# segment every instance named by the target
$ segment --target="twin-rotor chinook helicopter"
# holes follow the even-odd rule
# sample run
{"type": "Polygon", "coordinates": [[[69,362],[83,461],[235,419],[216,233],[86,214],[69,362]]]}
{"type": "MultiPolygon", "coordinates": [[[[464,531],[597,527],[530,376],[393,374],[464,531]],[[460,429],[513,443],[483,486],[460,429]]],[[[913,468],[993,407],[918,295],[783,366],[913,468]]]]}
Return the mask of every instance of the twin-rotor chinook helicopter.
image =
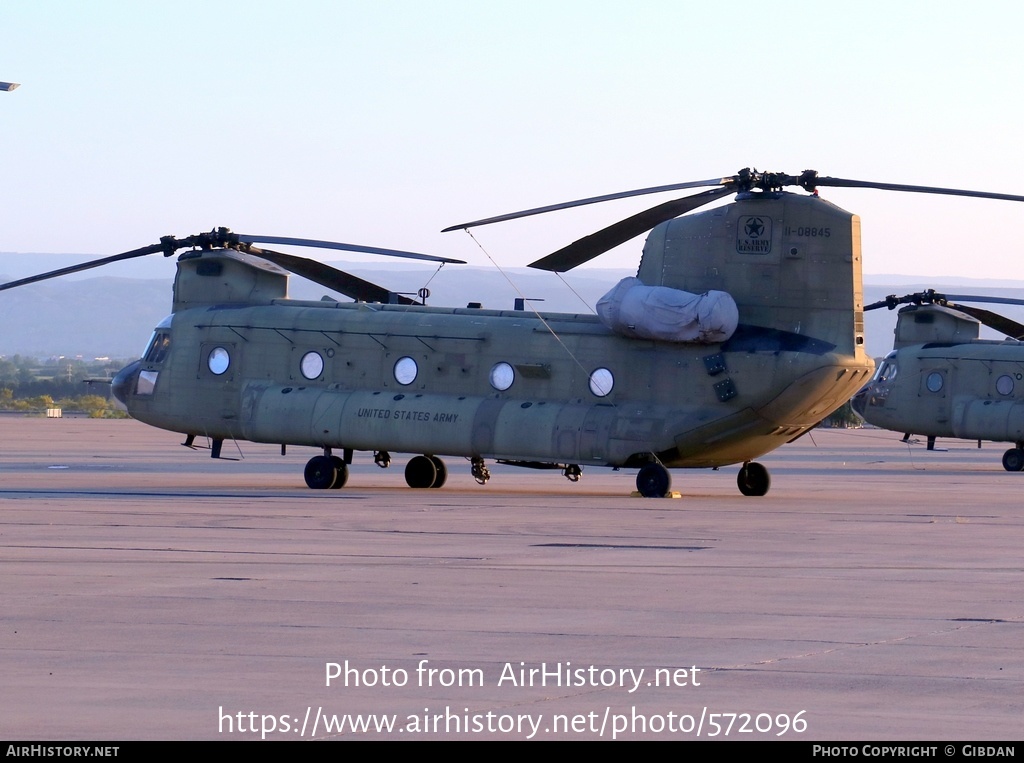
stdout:
{"type": "Polygon", "coordinates": [[[993,312],[953,301],[1024,305],[1024,300],[985,296],[944,294],[930,290],[900,297],[891,296],[864,309],[902,307],[898,316],[893,349],[880,364],[873,379],[853,399],[853,408],[869,423],[886,429],[927,436],[928,448],[933,449],[936,437],[1014,442],[1015,446],[1004,453],[1001,463],[1008,472],[1024,470],[1024,342],[1024,325],[993,312]],[[1007,340],[979,340],[979,325],[985,325],[1007,336],[1007,340]]]}
{"type": "Polygon", "coordinates": [[[377,465],[388,467],[393,452],[412,453],[404,472],[409,487],[441,487],[448,471],[440,456],[465,457],[480,485],[489,479],[486,459],[523,467],[556,469],[575,482],[586,465],[637,468],[637,490],[646,497],[670,492],[670,468],[741,465],[736,482],[744,495],[765,495],[770,474],[754,459],[805,433],[862,387],[874,368],[864,349],[859,218],[818,197],[816,187],[856,187],[1021,200],[1008,195],[820,177],[811,170],[795,176],[746,170],[735,175],[590,198],[452,226],[454,230],[619,198],[689,188],[712,187],[627,218],[531,264],[561,273],[649,230],[637,278],[620,283],[597,306],[601,316],[467,308],[429,307],[312,260],[257,248],[255,243],[343,248],[452,262],[443,258],[318,241],[239,235],[223,229],[182,239],[166,237],[158,244],[2,285],[1,290],[133,257],[188,249],[178,257],[171,316],[158,325],[143,357],[117,373],[112,390],[135,418],[160,428],[210,439],[215,458],[228,438],[322,448],[305,466],[305,482],[314,489],[343,487],[354,451],[372,451],[377,465]],[[287,299],[288,270],[357,300],[351,303],[287,299]],[[678,217],[732,193],[735,201],[699,213],[678,217]],[[782,191],[796,184],[810,195],[782,191]]]}

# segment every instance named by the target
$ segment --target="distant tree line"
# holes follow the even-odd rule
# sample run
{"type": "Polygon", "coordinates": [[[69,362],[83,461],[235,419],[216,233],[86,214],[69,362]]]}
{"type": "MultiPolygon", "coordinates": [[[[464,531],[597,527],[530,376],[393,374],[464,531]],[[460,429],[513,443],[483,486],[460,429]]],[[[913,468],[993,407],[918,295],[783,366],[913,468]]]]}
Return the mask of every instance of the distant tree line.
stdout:
{"type": "Polygon", "coordinates": [[[94,417],[119,417],[124,415],[111,400],[109,383],[85,381],[109,379],[129,361],[106,359],[90,359],[59,357],[40,360],[26,356],[15,355],[10,357],[0,357],[0,410],[11,411],[41,412],[56,407],[71,411],[80,411],[94,417]]]}
{"type": "Polygon", "coordinates": [[[846,403],[821,422],[820,426],[828,428],[858,428],[864,425],[864,420],[853,410],[851,402],[847,401],[846,403]]]}

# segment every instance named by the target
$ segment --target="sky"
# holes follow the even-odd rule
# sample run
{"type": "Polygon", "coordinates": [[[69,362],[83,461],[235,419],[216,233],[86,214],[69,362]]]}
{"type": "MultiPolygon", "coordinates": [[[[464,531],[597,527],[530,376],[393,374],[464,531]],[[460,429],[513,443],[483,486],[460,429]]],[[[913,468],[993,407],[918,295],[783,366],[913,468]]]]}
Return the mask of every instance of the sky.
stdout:
{"type": "MultiPolygon", "coordinates": [[[[60,252],[106,255],[223,225],[247,234],[316,238],[425,252],[487,265],[487,256],[465,233],[439,230],[466,220],[627,189],[731,175],[745,166],[796,174],[809,167],[835,177],[1024,194],[1020,41],[1024,4],[1000,0],[967,4],[911,2],[673,2],[392,0],[143,2],[139,0],[5,0],[0,6],[0,80],[22,83],[18,90],[0,94],[0,252],[60,252]]],[[[862,217],[865,273],[1021,279],[1022,203],[830,188],[821,195],[862,217]]],[[[502,266],[519,267],[595,230],[673,196],[661,195],[613,202],[477,229],[480,246],[502,266]]],[[[592,262],[595,267],[635,267],[642,236],[592,262]]]]}

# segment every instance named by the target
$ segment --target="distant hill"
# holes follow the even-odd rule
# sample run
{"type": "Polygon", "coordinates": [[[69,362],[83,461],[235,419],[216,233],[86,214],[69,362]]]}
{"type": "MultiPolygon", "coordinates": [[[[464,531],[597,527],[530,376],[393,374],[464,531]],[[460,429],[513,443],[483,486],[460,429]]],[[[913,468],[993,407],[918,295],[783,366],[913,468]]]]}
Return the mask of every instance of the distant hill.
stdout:
{"type": "Polygon", "coordinates": [[[0,293],[0,355],[25,355],[44,358],[56,355],[92,357],[137,357],[142,351],[153,328],[170,310],[171,281],[103,277],[79,281],[54,280],[0,293]]]}
{"type": "MultiPolygon", "coordinates": [[[[135,358],[142,352],[154,326],[170,312],[173,266],[159,258],[148,258],[147,263],[124,263],[117,266],[119,272],[132,265],[135,277],[102,275],[96,270],[0,293],[0,355],[64,356],[135,358]]],[[[425,284],[430,291],[429,305],[464,306],[470,302],[481,302],[485,307],[511,309],[517,295],[539,300],[535,305],[540,310],[560,312],[589,312],[599,298],[622,277],[635,274],[634,270],[583,268],[564,275],[565,283],[556,275],[526,268],[509,268],[502,273],[493,268],[446,266],[439,271],[419,265],[332,262],[335,266],[392,289],[413,294],[425,284]]],[[[878,275],[865,277],[866,304],[892,294],[900,295],[929,288],[945,292],[1006,296],[1024,299],[1024,281],[999,282],[945,277],[932,280],[918,276],[878,275]]],[[[85,255],[6,255],[0,255],[0,282],[87,260],[85,255]]],[[[882,309],[865,314],[868,353],[875,357],[884,356],[891,348],[896,312],[882,309]]],[[[292,298],[320,299],[328,290],[299,278],[292,278],[290,287],[292,298]]],[[[1024,324],[1024,308],[996,308],[1000,312],[1024,324]]],[[[997,337],[986,329],[985,336],[997,337]]]]}
{"type": "MultiPolygon", "coordinates": [[[[133,358],[140,355],[154,327],[171,312],[172,277],[170,263],[156,261],[169,272],[166,278],[131,278],[93,275],[103,271],[91,271],[72,277],[54,279],[0,293],[0,355],[111,357],[133,358]]],[[[418,266],[368,266],[364,263],[330,263],[370,281],[413,295],[424,285],[432,292],[427,304],[464,307],[470,302],[480,302],[487,308],[513,309],[514,299],[520,295],[506,277],[494,269],[446,266],[440,270],[418,266]]],[[[504,272],[540,310],[589,313],[594,304],[619,278],[636,273],[628,270],[590,269],[563,276],[581,296],[577,297],[555,274],[517,267],[504,272]]],[[[13,269],[5,257],[0,257],[0,283],[88,259],[48,256],[31,258],[39,267],[13,269]]],[[[326,294],[339,297],[320,286],[294,276],[290,281],[290,297],[317,300],[326,294]]]]}

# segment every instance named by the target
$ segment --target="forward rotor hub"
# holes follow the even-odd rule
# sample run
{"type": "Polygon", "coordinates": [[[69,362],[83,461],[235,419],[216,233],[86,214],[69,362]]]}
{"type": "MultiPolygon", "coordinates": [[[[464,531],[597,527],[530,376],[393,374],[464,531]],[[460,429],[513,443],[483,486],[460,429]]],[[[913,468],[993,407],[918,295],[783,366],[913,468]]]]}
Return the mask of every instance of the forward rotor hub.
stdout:
{"type": "Polygon", "coordinates": [[[737,192],[749,192],[755,190],[765,192],[779,191],[788,186],[796,185],[811,193],[816,192],[818,173],[814,170],[806,170],[798,176],[789,175],[784,173],[760,172],[755,169],[745,168],[731,178],[731,183],[737,192]]]}

